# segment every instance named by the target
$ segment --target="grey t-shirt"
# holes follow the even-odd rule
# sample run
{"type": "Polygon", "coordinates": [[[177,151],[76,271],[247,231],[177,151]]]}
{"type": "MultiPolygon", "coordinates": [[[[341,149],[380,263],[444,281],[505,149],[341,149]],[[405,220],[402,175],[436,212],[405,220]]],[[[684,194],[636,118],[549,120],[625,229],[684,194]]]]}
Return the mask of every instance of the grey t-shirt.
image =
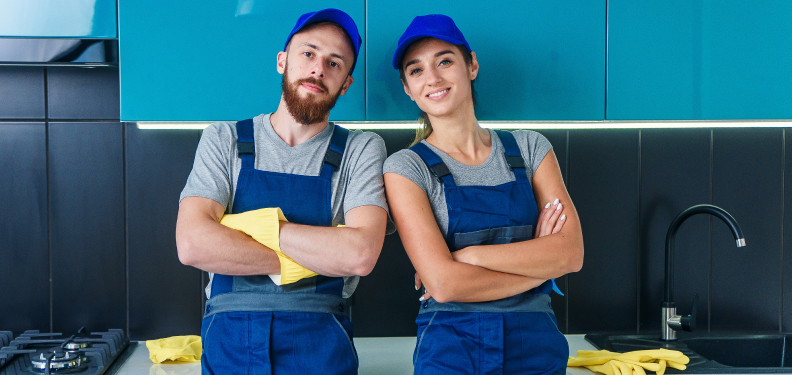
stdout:
{"type": "MultiPolygon", "coordinates": [[[[446,165],[453,176],[455,183],[459,186],[494,186],[515,180],[514,175],[505,158],[503,145],[495,132],[490,130],[492,141],[491,153],[485,162],[476,166],[468,166],[457,161],[425,140],[421,142],[438,155],[446,165]]],[[[448,229],[448,213],[443,186],[431,172],[418,154],[411,150],[405,149],[397,152],[388,157],[383,166],[383,173],[393,172],[407,178],[415,183],[427,194],[433,212],[441,232],[445,235],[448,229]]],[[[521,155],[525,161],[527,178],[531,181],[534,173],[546,155],[552,147],[548,140],[539,133],[527,130],[521,130],[512,132],[521,152],[521,155]]]]}
{"type": "MultiPolygon", "coordinates": [[[[350,131],[340,168],[332,177],[331,188],[332,225],[345,224],[344,214],[354,208],[367,205],[374,205],[387,210],[382,173],[382,166],[386,156],[385,143],[376,133],[359,131],[350,131]]],[[[211,125],[203,131],[196,153],[194,164],[185,187],[181,193],[180,200],[189,196],[197,196],[214,200],[226,208],[226,214],[231,211],[241,163],[237,149],[237,135],[235,122],[219,122],[211,125]]],[[[319,175],[334,127],[332,123],[312,138],[292,148],[276,134],[270,122],[270,114],[263,114],[254,118],[255,159],[254,166],[257,170],[312,176],[319,175]]],[[[344,299],[350,297],[357,285],[359,277],[345,277],[344,299]]],[[[210,298],[212,273],[206,291],[210,298]]]]}

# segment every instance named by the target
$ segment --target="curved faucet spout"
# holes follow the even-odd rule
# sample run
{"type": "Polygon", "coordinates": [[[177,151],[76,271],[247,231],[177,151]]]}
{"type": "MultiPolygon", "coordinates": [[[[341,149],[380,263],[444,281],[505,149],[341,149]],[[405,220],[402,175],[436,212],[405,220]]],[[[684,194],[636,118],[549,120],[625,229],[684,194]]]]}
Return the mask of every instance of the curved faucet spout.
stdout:
{"type": "Polygon", "coordinates": [[[673,301],[673,294],[674,272],[673,262],[674,252],[674,241],[677,230],[685,220],[694,215],[706,213],[718,217],[727,224],[732,232],[738,247],[742,247],[746,246],[744,236],[739,226],[734,218],[727,212],[721,208],[713,205],[703,204],[690,207],[681,213],[674,219],[669,228],[667,234],[665,248],[666,261],[665,262],[665,280],[664,303],[672,307],[673,301]]]}

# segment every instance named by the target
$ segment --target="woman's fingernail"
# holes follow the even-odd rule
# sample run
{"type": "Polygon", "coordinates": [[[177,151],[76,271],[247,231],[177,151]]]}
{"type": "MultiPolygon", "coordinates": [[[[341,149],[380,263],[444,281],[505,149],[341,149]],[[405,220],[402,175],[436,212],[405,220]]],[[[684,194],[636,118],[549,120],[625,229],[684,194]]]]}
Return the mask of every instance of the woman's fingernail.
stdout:
{"type": "Polygon", "coordinates": [[[420,288],[416,285],[415,288],[416,291],[420,288]]]}
{"type": "Polygon", "coordinates": [[[545,205],[544,209],[545,207],[545,209],[550,207],[551,203],[549,202],[545,205]]]}
{"type": "Polygon", "coordinates": [[[423,302],[425,298],[423,296],[418,299],[420,300],[418,301],[423,302]]]}
{"type": "Polygon", "coordinates": [[[559,203],[559,199],[557,198],[553,201],[553,205],[557,205],[559,203]]]}
{"type": "Polygon", "coordinates": [[[556,210],[561,210],[562,208],[562,204],[559,203],[557,207],[556,206],[556,210]]]}
{"type": "Polygon", "coordinates": [[[566,216],[565,214],[561,214],[563,215],[558,219],[561,220],[565,220],[566,216]]]}

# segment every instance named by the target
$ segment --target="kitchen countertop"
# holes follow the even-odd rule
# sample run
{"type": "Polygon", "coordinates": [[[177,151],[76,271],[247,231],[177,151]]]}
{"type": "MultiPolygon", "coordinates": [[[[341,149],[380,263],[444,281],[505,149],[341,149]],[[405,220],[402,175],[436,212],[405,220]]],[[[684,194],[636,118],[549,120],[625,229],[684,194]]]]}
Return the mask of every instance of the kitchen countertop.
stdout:
{"type": "MultiPolygon", "coordinates": [[[[416,337],[391,337],[389,338],[355,338],[354,340],[360,362],[359,369],[359,375],[409,375],[413,374],[412,357],[416,337]]],[[[201,371],[200,363],[181,363],[155,364],[150,361],[149,354],[144,342],[140,342],[130,357],[117,374],[124,375],[199,375],[201,371]]],[[[578,350],[596,350],[593,346],[584,340],[584,335],[565,335],[570,346],[570,355],[575,355],[578,350]]],[[[567,368],[567,375],[592,375],[591,371],[580,368],[567,368]]]]}

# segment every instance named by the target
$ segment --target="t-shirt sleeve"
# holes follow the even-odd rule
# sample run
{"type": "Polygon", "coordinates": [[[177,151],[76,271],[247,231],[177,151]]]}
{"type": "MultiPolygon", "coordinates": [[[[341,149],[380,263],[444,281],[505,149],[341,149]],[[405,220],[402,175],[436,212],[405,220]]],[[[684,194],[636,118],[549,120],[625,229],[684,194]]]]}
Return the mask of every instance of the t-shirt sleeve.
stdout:
{"type": "Polygon", "coordinates": [[[219,123],[215,123],[206,128],[202,133],[196,152],[193,168],[188,178],[186,185],[180,195],[180,201],[186,197],[193,196],[202,197],[214,200],[224,207],[228,208],[231,199],[232,177],[230,161],[234,136],[229,127],[219,123]]]}
{"type": "Polygon", "coordinates": [[[402,176],[412,181],[417,185],[429,196],[432,182],[432,175],[425,163],[416,153],[408,149],[404,149],[397,152],[388,157],[383,167],[383,173],[394,173],[402,176]]]}
{"type": "Polygon", "coordinates": [[[552,147],[551,143],[541,134],[537,132],[528,130],[513,131],[513,133],[520,149],[523,158],[527,164],[526,172],[528,179],[532,181],[533,175],[552,147]]]}
{"type": "Polygon", "coordinates": [[[350,142],[348,147],[353,146],[344,155],[353,158],[347,162],[351,168],[347,178],[347,184],[343,202],[343,209],[344,213],[354,208],[367,205],[379,206],[388,211],[388,207],[385,196],[382,172],[382,166],[387,154],[383,139],[374,133],[362,132],[354,135],[354,142],[350,142]]]}

